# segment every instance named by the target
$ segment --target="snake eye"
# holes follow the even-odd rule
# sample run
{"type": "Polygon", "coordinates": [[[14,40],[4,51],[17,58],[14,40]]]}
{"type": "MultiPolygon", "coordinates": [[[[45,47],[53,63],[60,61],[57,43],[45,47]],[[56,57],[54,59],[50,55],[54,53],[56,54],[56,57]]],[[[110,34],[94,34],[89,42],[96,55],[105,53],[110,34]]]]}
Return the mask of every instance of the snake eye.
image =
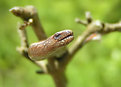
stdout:
{"type": "Polygon", "coordinates": [[[56,40],[59,40],[61,38],[61,34],[60,33],[56,33],[54,36],[55,41],[56,40]]]}

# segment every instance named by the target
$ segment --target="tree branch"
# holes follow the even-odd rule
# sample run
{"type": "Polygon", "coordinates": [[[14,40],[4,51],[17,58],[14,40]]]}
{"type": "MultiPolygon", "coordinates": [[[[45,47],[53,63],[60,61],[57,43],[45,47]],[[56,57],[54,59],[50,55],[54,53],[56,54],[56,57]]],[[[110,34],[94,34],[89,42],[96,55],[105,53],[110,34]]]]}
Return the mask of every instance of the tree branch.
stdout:
{"type": "Polygon", "coordinates": [[[45,61],[39,61],[41,62],[31,60],[28,55],[28,48],[29,46],[26,33],[26,29],[22,29],[21,31],[21,28],[25,28],[26,27],[22,25],[27,25],[25,24],[20,25],[19,23],[18,33],[20,37],[21,41],[21,47],[17,47],[17,51],[21,54],[26,58],[28,59],[33,63],[41,68],[44,73],[48,73],[47,68],[46,70],[46,65],[45,61]]]}
{"type": "Polygon", "coordinates": [[[33,23],[31,23],[32,26],[35,32],[35,33],[39,40],[43,40],[47,38],[47,37],[41,24],[36,10],[35,7],[31,6],[28,6],[24,7],[15,7],[9,10],[11,12],[16,16],[21,18],[25,21],[29,21],[27,20],[32,19],[33,21],[33,23]]]}
{"type": "Polygon", "coordinates": [[[89,21],[87,22],[83,22],[83,20],[79,20],[79,18],[77,22],[76,20],[76,22],[81,24],[85,26],[86,26],[86,30],[81,34],[83,35],[78,36],[74,43],[69,49],[68,47],[68,55],[67,55],[64,57],[62,62],[61,63],[62,67],[66,67],[67,65],[72,59],[77,52],[79,50],[88,42],[90,42],[86,40],[89,36],[95,33],[97,33],[101,35],[107,34],[111,32],[117,31],[121,31],[121,22],[113,24],[105,23],[103,23],[98,20],[94,21],[94,20],[91,19],[93,18],[88,18],[92,16],[89,16],[89,13],[88,15],[89,17],[86,17],[86,21],[89,21]]]}
{"type": "Polygon", "coordinates": [[[29,45],[28,44],[26,32],[25,28],[30,25],[32,26],[39,40],[43,40],[47,38],[47,37],[43,29],[39,20],[39,18],[36,9],[32,6],[27,6],[25,7],[15,7],[9,10],[13,13],[13,14],[23,19],[24,20],[24,24],[22,24],[19,28],[19,32],[21,40],[21,47],[18,49],[20,53],[32,62],[41,68],[43,70],[41,70],[36,73],[46,73],[50,74],[55,82],[56,86],[57,87],[66,87],[67,81],[67,79],[65,75],[65,71],[66,67],[72,59],[77,52],[79,50],[88,42],[92,40],[94,36],[90,36],[96,33],[102,35],[107,34],[111,32],[117,31],[121,31],[121,22],[113,24],[105,23],[103,23],[97,20],[93,20],[90,13],[88,12],[86,12],[85,16],[86,20],[84,20],[76,19],[76,22],[81,24],[85,26],[86,26],[86,30],[79,36],[78,37],[69,49],[66,48],[60,51],[64,51],[63,55],[59,56],[59,58],[58,59],[56,55],[52,56],[46,60],[44,61],[34,61],[29,58],[28,53],[28,49],[29,45]]]}

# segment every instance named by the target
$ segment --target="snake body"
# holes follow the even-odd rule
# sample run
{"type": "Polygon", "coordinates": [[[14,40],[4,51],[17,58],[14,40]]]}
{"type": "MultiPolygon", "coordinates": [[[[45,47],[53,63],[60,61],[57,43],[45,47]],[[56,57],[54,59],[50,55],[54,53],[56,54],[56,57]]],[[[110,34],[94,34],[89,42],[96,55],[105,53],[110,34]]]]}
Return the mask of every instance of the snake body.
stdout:
{"type": "Polygon", "coordinates": [[[58,32],[51,36],[45,40],[35,43],[31,44],[28,50],[28,54],[31,59],[34,60],[39,61],[43,59],[47,58],[52,55],[55,54],[53,55],[58,54],[60,54],[56,52],[60,52],[58,50],[62,49],[73,40],[74,36],[73,38],[73,32],[70,30],[64,30],[59,32],[58,32]]]}

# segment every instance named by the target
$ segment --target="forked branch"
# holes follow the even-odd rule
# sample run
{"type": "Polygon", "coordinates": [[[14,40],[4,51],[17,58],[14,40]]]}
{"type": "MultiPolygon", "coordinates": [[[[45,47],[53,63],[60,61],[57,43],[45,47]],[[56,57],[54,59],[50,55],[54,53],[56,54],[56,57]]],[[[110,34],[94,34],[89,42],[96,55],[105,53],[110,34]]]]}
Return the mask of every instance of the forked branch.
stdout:
{"type": "MultiPolygon", "coordinates": [[[[19,48],[19,52],[27,58],[32,62],[41,68],[43,70],[36,72],[39,73],[46,73],[50,74],[55,82],[56,86],[57,87],[66,87],[67,85],[67,79],[65,73],[66,66],[67,66],[77,52],[79,50],[88,42],[92,40],[95,36],[96,37],[96,34],[98,34],[102,35],[107,34],[111,32],[117,31],[121,31],[121,22],[113,24],[105,23],[102,22],[98,20],[93,20],[91,16],[90,12],[86,12],[85,16],[86,18],[86,20],[84,20],[76,19],[76,22],[85,26],[86,28],[86,29],[82,34],[77,37],[75,41],[72,45],[71,48],[65,48],[60,50],[65,53],[57,57],[56,55],[51,56],[45,61],[37,61],[31,60],[29,56],[28,55],[28,49],[29,45],[28,44],[26,32],[25,28],[30,25],[32,26],[39,40],[43,40],[47,38],[46,34],[45,33],[39,20],[39,18],[36,9],[32,6],[27,6],[25,7],[15,7],[9,10],[13,13],[13,14],[23,19],[24,22],[25,23],[20,26],[18,31],[19,31],[20,36],[21,40],[21,47],[19,48]],[[94,33],[95,35],[93,35],[94,33]]],[[[60,33],[56,33],[54,38],[65,37],[61,35],[65,35],[64,33],[60,35],[60,33]]],[[[51,42],[53,42],[52,39],[51,42]]],[[[51,39],[54,37],[50,38],[51,39]]],[[[51,43],[46,43],[49,44],[51,43]]],[[[67,33],[66,31],[65,33],[67,33]]],[[[65,41],[67,41],[66,39],[65,41]]]]}
{"type": "Polygon", "coordinates": [[[64,56],[67,58],[62,58],[65,60],[62,62],[62,66],[65,67],[66,67],[68,63],[72,60],[73,57],[77,52],[79,50],[88,42],[94,38],[92,37],[93,38],[89,38],[91,39],[87,41],[87,38],[91,36],[91,35],[97,33],[95,34],[99,34],[102,35],[107,34],[111,32],[117,31],[121,31],[121,22],[112,24],[106,23],[104,23],[98,20],[93,20],[89,12],[87,12],[86,15],[86,20],[81,20],[77,18],[75,21],[78,23],[83,25],[86,26],[86,30],[79,36],[77,38],[73,44],[72,44],[71,48],[68,48],[68,52],[69,52],[67,56],[64,56]]]}

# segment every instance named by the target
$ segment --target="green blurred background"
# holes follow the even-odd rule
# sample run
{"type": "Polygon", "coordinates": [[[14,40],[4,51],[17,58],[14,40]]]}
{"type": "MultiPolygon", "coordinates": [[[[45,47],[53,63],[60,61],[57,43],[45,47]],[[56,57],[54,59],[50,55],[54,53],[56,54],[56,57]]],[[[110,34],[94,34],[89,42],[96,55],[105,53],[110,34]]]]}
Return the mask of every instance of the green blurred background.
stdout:
{"type": "MultiPolygon", "coordinates": [[[[33,5],[37,8],[42,24],[45,29],[46,34],[49,36],[58,31],[66,29],[70,29],[74,31],[75,38],[79,35],[84,31],[85,27],[81,25],[75,23],[74,20],[77,17],[84,19],[84,17],[85,11],[89,11],[91,12],[94,19],[98,19],[104,22],[111,22],[111,23],[120,21],[121,15],[121,0],[0,0],[0,87],[55,87],[52,78],[48,75],[39,75],[34,72],[40,68],[37,67],[33,64],[20,55],[16,50],[16,46],[20,46],[20,40],[18,34],[16,30],[18,20],[19,21],[23,22],[18,18],[12,15],[9,11],[9,9],[15,6],[20,6],[33,5]]],[[[74,58],[67,67],[66,74],[68,78],[68,87],[121,87],[121,33],[117,32],[116,32],[103,36],[101,41],[92,41],[86,45],[76,54],[74,58]]],[[[32,30],[30,26],[27,29],[29,37],[29,43],[31,43],[37,41],[37,39],[32,30]]]]}

